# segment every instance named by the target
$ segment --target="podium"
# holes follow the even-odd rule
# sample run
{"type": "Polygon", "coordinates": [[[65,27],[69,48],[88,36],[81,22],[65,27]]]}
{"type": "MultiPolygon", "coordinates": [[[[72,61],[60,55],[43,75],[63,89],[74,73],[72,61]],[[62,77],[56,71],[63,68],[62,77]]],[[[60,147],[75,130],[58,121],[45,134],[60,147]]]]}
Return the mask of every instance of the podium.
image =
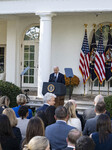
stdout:
{"type": "Polygon", "coordinates": [[[64,84],[55,82],[44,82],[43,84],[42,93],[44,96],[47,92],[55,94],[57,96],[55,100],[55,106],[58,107],[56,106],[64,105],[64,98],[66,94],[66,86],[64,84]]]}

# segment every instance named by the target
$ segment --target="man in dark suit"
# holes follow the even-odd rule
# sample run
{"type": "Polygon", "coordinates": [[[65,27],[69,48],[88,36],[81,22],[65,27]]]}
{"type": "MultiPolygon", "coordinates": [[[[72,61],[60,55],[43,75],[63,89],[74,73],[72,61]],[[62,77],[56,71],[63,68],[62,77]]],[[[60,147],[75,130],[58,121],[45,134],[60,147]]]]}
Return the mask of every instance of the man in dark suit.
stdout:
{"type": "Polygon", "coordinates": [[[68,116],[66,108],[62,106],[58,106],[60,107],[57,107],[55,111],[55,115],[56,123],[53,124],[46,127],[45,134],[45,135],[49,140],[51,145],[51,149],[59,150],[60,148],[60,150],[66,148],[67,146],[66,137],[67,139],[68,134],[71,129],[75,129],[74,127],[67,125],[68,116]]]}
{"type": "MultiPolygon", "coordinates": [[[[87,120],[91,118],[94,118],[96,115],[95,111],[95,107],[98,102],[104,102],[104,97],[101,95],[97,95],[94,99],[94,106],[89,109],[87,109],[83,112],[83,116],[84,122],[85,124],[87,120]]],[[[110,116],[109,112],[107,111],[106,110],[106,114],[110,116]]]]}
{"type": "Polygon", "coordinates": [[[50,74],[49,81],[50,82],[56,82],[65,84],[65,80],[64,75],[59,72],[59,67],[54,67],[54,73],[50,74]]]}
{"type": "Polygon", "coordinates": [[[38,113],[40,111],[44,111],[44,113],[49,106],[54,106],[55,102],[56,95],[52,93],[47,92],[44,96],[44,105],[43,106],[38,108],[36,111],[38,113]]]}
{"type": "Polygon", "coordinates": [[[83,135],[88,135],[88,137],[91,133],[96,132],[97,118],[98,120],[99,115],[106,112],[106,107],[105,102],[98,102],[95,107],[96,116],[93,118],[87,120],[83,131],[83,135]]]}
{"type": "Polygon", "coordinates": [[[67,138],[67,147],[64,149],[62,150],[74,150],[75,149],[75,145],[77,140],[81,135],[81,132],[77,129],[74,129],[70,130],[70,131],[67,138]]]}

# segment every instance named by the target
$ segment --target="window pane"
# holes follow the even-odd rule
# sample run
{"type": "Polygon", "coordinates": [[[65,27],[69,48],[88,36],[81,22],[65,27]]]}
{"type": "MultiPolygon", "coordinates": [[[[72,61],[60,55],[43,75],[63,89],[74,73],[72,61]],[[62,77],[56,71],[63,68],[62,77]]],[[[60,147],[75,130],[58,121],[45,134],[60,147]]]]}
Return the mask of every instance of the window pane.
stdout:
{"type": "Polygon", "coordinates": [[[26,45],[24,47],[24,52],[29,52],[29,47],[30,46],[26,45]]]}
{"type": "Polygon", "coordinates": [[[34,45],[30,45],[30,52],[34,52],[34,45]]]}
{"type": "Polygon", "coordinates": [[[29,71],[29,75],[34,75],[34,69],[30,69],[29,71]]]}
{"type": "Polygon", "coordinates": [[[2,47],[0,47],[0,73],[3,73],[4,71],[4,48],[2,47]]]}
{"type": "Polygon", "coordinates": [[[30,67],[34,67],[34,61],[30,61],[30,67]]]}
{"type": "Polygon", "coordinates": [[[24,76],[24,83],[28,83],[28,76],[24,76]]]}
{"type": "Polygon", "coordinates": [[[34,53],[30,53],[30,60],[34,60],[34,53]]]}
{"type": "Polygon", "coordinates": [[[24,61],[24,66],[25,68],[28,67],[28,61],[24,61]]]}
{"type": "Polygon", "coordinates": [[[24,53],[24,60],[28,60],[29,59],[28,55],[29,57],[29,53],[24,53]]]}
{"type": "Polygon", "coordinates": [[[34,83],[34,77],[29,77],[29,83],[34,83]]]}

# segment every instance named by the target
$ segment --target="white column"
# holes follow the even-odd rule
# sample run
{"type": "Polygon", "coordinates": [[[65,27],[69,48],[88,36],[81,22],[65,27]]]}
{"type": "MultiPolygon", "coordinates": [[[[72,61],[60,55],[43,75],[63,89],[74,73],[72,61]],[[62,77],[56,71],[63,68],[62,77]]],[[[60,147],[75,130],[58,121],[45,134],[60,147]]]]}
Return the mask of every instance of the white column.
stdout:
{"type": "Polygon", "coordinates": [[[10,20],[12,21],[8,21],[7,26],[7,44],[6,59],[6,81],[8,81],[14,83],[16,82],[16,77],[15,79],[16,74],[15,76],[16,70],[16,21],[10,20]]]}
{"type": "Polygon", "coordinates": [[[42,13],[40,14],[36,14],[40,16],[40,34],[39,49],[39,62],[38,77],[38,97],[43,97],[42,94],[42,90],[43,82],[48,82],[50,72],[51,62],[51,32],[52,20],[51,20],[53,15],[49,13],[42,13]]]}

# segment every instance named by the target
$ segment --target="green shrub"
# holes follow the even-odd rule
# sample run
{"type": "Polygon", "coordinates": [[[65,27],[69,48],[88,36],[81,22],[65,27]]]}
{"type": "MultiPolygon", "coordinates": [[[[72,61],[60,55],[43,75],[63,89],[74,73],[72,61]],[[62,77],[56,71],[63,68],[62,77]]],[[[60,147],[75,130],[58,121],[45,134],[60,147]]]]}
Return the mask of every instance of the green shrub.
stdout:
{"type": "Polygon", "coordinates": [[[21,93],[22,93],[21,89],[17,86],[16,85],[9,82],[8,82],[1,80],[0,81],[0,92],[2,96],[8,96],[9,97],[11,102],[10,103],[10,107],[15,107],[17,105],[16,100],[16,96],[21,93]]]}
{"type": "Polygon", "coordinates": [[[104,98],[106,105],[106,111],[107,109],[110,113],[110,117],[112,118],[112,95],[109,96],[104,98]]]}

